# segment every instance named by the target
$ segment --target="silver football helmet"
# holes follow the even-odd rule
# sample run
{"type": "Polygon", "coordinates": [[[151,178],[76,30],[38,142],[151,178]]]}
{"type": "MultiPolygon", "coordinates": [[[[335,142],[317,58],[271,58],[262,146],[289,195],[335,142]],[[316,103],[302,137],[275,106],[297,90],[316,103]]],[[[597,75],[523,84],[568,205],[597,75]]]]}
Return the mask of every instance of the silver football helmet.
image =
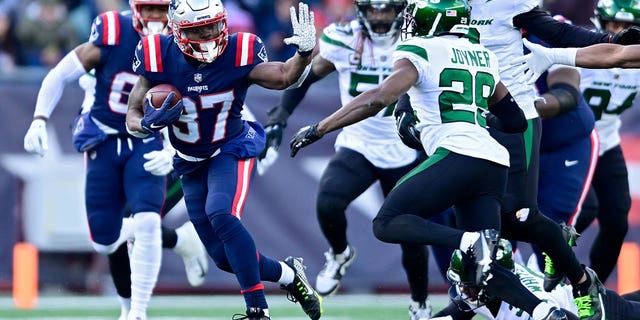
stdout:
{"type": "Polygon", "coordinates": [[[184,54],[202,62],[210,63],[220,56],[224,51],[227,45],[228,39],[227,13],[221,1],[219,0],[172,0],[168,14],[170,26],[174,35],[174,39],[184,54]],[[208,34],[206,38],[191,39],[186,35],[192,31],[204,33],[206,29],[208,34]]]}

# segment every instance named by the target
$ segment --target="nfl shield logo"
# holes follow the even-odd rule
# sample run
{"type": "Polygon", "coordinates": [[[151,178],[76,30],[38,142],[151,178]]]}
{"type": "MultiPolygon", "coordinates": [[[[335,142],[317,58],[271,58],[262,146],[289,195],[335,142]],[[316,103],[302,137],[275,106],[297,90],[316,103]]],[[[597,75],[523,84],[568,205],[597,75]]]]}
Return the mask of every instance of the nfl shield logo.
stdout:
{"type": "Polygon", "coordinates": [[[194,80],[196,83],[200,83],[202,80],[202,75],[201,73],[198,73],[194,74],[194,80]]]}

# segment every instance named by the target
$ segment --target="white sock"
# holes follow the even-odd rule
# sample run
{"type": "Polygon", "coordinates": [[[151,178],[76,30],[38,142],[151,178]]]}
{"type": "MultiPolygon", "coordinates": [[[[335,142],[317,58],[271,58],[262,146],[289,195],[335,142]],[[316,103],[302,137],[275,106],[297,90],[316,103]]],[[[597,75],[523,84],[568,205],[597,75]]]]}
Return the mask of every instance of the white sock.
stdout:
{"type": "Polygon", "coordinates": [[[126,319],[128,315],[129,311],[131,307],[131,300],[130,298],[126,298],[119,296],[118,295],[118,299],[121,307],[121,318],[126,319]]]}
{"type": "Polygon", "coordinates": [[[133,219],[135,239],[131,256],[131,279],[132,285],[131,312],[138,314],[146,314],[147,307],[153,290],[155,286],[160,268],[162,253],[160,218],[159,213],[147,212],[141,212],[135,214],[133,219]]]}
{"type": "Polygon", "coordinates": [[[532,317],[534,320],[543,319],[548,315],[553,305],[547,302],[542,301],[542,302],[537,305],[533,311],[532,317]]]}
{"type": "Polygon", "coordinates": [[[279,261],[282,271],[281,276],[278,281],[279,284],[287,285],[293,282],[295,275],[295,271],[288,265],[281,261],[279,261]]]}
{"type": "Polygon", "coordinates": [[[480,232],[465,232],[462,236],[459,248],[461,251],[466,252],[469,247],[473,246],[473,244],[477,241],[480,236],[480,232]]]}

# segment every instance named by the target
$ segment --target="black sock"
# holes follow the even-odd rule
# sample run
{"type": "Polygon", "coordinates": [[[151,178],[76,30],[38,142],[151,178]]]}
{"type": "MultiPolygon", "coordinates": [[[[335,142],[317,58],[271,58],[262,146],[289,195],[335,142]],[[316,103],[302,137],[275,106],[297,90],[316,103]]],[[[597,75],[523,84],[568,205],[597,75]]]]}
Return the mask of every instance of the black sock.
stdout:
{"type": "Polygon", "coordinates": [[[175,230],[163,226],[161,227],[162,235],[162,247],[168,249],[172,249],[176,246],[177,242],[177,235],[175,230]]]}
{"type": "Polygon", "coordinates": [[[109,267],[113,282],[117,292],[120,297],[127,298],[131,298],[131,274],[130,263],[127,246],[127,243],[124,243],[119,246],[117,250],[108,256],[109,267]]]}

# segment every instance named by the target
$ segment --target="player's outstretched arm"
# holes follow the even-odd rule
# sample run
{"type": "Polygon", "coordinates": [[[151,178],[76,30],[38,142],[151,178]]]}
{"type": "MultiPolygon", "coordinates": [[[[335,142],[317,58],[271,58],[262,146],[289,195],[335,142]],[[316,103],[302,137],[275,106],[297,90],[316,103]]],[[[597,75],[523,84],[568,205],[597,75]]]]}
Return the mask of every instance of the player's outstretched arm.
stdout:
{"type": "Polygon", "coordinates": [[[375,114],[385,107],[396,101],[402,94],[406,93],[409,89],[418,79],[418,72],[413,64],[405,59],[400,59],[394,63],[394,72],[376,87],[361,94],[329,116],[318,123],[300,129],[294,137],[290,140],[291,157],[294,157],[300,149],[309,145],[318,140],[326,134],[362,120],[375,114]]]}
{"type": "Polygon", "coordinates": [[[274,89],[281,90],[303,81],[310,69],[307,67],[311,61],[311,55],[316,44],[316,32],[314,22],[314,13],[309,11],[308,5],[301,2],[299,5],[299,11],[297,16],[294,7],[291,7],[291,20],[293,28],[293,35],[283,41],[289,45],[295,45],[298,49],[295,55],[284,62],[267,62],[256,65],[248,75],[248,79],[254,83],[269,89],[274,89]]]}
{"type": "Polygon", "coordinates": [[[629,45],[625,46],[612,44],[599,44],[588,47],[578,49],[576,54],[575,61],[576,66],[595,69],[604,69],[616,67],[627,68],[640,68],[640,45],[629,45]]]}

